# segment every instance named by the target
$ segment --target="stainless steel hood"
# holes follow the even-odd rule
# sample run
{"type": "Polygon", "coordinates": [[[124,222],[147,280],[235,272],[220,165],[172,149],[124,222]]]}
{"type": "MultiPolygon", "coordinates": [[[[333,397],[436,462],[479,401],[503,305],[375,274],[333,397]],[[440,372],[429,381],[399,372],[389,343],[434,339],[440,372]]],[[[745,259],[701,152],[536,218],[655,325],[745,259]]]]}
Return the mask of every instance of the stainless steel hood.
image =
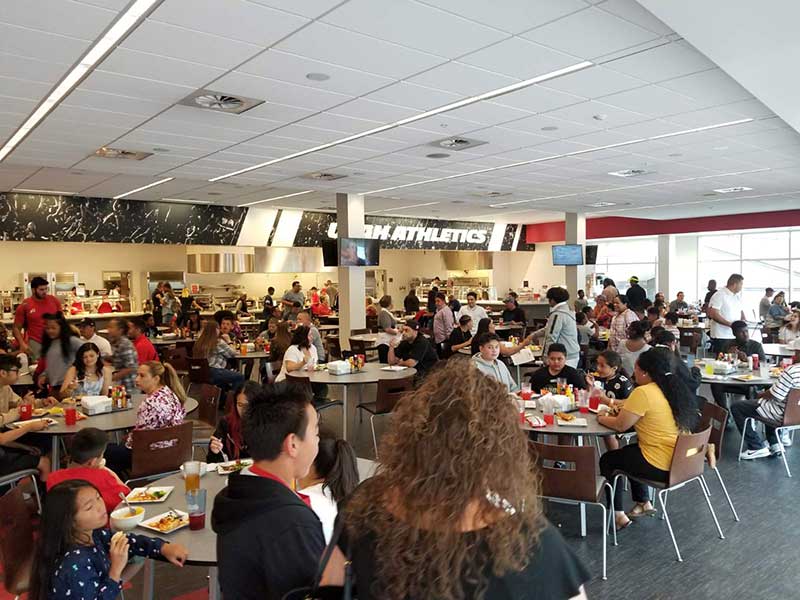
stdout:
{"type": "Polygon", "coordinates": [[[445,265],[448,270],[462,271],[483,270],[493,269],[493,256],[491,252],[471,251],[442,251],[442,255],[445,265]]]}
{"type": "Polygon", "coordinates": [[[322,249],[317,247],[268,247],[255,249],[255,272],[270,273],[315,273],[328,271],[335,272],[335,267],[324,267],[322,249]]]}
{"type": "Polygon", "coordinates": [[[250,254],[223,252],[207,253],[191,254],[187,255],[187,269],[189,273],[196,274],[221,273],[251,273],[255,272],[255,258],[254,254],[250,254]]]}

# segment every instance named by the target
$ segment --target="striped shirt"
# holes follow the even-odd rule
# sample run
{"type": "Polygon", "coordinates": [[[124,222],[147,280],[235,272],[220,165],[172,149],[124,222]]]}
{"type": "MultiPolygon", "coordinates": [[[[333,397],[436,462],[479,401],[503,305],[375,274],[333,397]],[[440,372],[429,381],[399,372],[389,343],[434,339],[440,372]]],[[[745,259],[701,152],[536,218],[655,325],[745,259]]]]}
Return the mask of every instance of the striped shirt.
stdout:
{"type": "Polygon", "coordinates": [[[782,423],[786,406],[787,397],[791,391],[800,389],[800,363],[791,366],[783,371],[777,382],[773,384],[769,391],[769,397],[760,400],[757,411],[760,416],[771,421],[782,423]]]}
{"type": "Polygon", "coordinates": [[[608,348],[614,351],[619,351],[620,345],[628,338],[627,331],[628,327],[634,322],[639,320],[638,316],[633,310],[627,309],[622,312],[615,315],[611,321],[608,348]]]}

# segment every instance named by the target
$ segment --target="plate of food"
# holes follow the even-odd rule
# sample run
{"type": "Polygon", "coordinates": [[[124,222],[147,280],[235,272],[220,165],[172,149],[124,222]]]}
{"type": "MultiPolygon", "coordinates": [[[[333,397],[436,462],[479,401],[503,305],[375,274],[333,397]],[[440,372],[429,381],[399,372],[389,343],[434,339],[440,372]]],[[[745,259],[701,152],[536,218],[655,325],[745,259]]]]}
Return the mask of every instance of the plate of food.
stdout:
{"type": "Polygon", "coordinates": [[[139,524],[140,527],[159,533],[166,534],[173,532],[189,525],[189,515],[185,512],[174,509],[156,516],[139,524]]]}
{"type": "Polygon", "coordinates": [[[220,463],[218,463],[217,468],[219,475],[229,475],[233,473],[236,473],[253,464],[253,459],[243,459],[241,460],[237,460],[220,463]]]}
{"type": "Polygon", "coordinates": [[[6,426],[13,428],[18,428],[23,427],[27,424],[32,423],[43,421],[47,423],[47,427],[56,424],[56,422],[53,418],[45,417],[43,418],[35,418],[22,421],[17,421],[9,424],[6,426]]]}
{"type": "Polygon", "coordinates": [[[557,424],[561,426],[578,427],[588,427],[588,421],[584,418],[577,418],[573,415],[567,413],[559,412],[556,414],[557,420],[557,424]]]}
{"type": "Polygon", "coordinates": [[[751,374],[741,374],[743,375],[738,375],[732,376],[732,379],[735,379],[741,381],[751,381],[755,379],[757,379],[757,377],[751,374]]]}
{"type": "Polygon", "coordinates": [[[151,486],[149,487],[144,487],[134,488],[126,497],[127,501],[133,503],[160,503],[165,501],[173,490],[173,486],[156,487],[151,486]]]}

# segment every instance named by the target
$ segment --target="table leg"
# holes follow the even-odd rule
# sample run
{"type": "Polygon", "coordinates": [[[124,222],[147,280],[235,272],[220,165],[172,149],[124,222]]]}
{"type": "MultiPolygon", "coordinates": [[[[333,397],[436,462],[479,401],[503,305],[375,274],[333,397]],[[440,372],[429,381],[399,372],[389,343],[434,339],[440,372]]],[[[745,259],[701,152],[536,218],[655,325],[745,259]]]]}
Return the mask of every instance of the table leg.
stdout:
{"type": "Polygon", "coordinates": [[[142,600],[153,600],[154,596],[154,586],[155,564],[152,559],[145,559],[143,570],[143,577],[142,600]]]}
{"type": "Polygon", "coordinates": [[[60,467],[60,440],[58,435],[52,435],[51,438],[51,471],[57,471],[60,467]]]}
{"type": "MultiPolygon", "coordinates": [[[[586,507],[585,503],[580,503],[580,509],[581,531],[581,536],[585,538],[587,534],[586,525],[586,507]]],[[[577,446],[583,446],[583,436],[577,436],[577,446]]]]}
{"type": "Polygon", "coordinates": [[[254,360],[253,368],[250,379],[258,383],[260,378],[260,363],[262,359],[258,358],[254,360]]]}
{"type": "Polygon", "coordinates": [[[342,388],[342,392],[343,404],[342,409],[343,413],[342,430],[342,438],[347,441],[347,427],[349,415],[348,410],[348,393],[347,395],[348,386],[343,384],[342,388]]]}
{"type": "Polygon", "coordinates": [[[209,567],[209,600],[220,600],[221,596],[221,592],[219,584],[218,571],[218,567],[214,566],[209,567]]]}

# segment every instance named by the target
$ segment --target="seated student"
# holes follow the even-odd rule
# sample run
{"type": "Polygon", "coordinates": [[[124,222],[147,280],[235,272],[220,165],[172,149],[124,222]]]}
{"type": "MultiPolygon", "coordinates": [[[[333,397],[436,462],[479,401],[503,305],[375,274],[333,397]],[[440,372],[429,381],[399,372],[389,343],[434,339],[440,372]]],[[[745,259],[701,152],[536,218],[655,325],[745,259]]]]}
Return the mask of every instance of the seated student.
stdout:
{"type": "MultiPolygon", "coordinates": [[[[478,340],[483,333],[497,334],[493,321],[489,318],[485,318],[480,320],[475,334],[473,335],[471,345],[471,355],[479,354],[478,340]]],[[[517,344],[512,346],[501,344],[500,351],[501,356],[507,357],[517,353],[532,343],[534,335],[535,334],[531,333],[517,344]]]]}
{"type": "Polygon", "coordinates": [[[459,318],[458,325],[451,332],[447,345],[451,354],[455,354],[464,348],[471,348],[472,336],[471,330],[473,322],[471,316],[464,314],[459,318]]]}
{"type": "Polygon", "coordinates": [[[584,389],[586,384],[585,377],[580,370],[566,365],[566,349],[562,344],[556,343],[549,346],[546,360],[547,364],[531,374],[530,379],[532,389],[536,392],[542,389],[556,389],[558,379],[565,379],[567,384],[572,385],[576,389],[584,389]]]}
{"type": "Polygon", "coordinates": [[[309,332],[309,327],[298,325],[292,333],[291,344],[285,352],[280,372],[276,378],[276,383],[285,380],[288,373],[298,371],[313,369],[318,362],[319,358],[316,347],[311,342],[309,332]]]}
{"type": "Polygon", "coordinates": [[[137,317],[129,321],[128,337],[132,341],[137,353],[139,365],[146,362],[159,360],[158,353],[151,342],[144,333],[147,327],[143,320],[137,317]]]}
{"type": "Polygon", "coordinates": [[[211,463],[223,462],[227,460],[236,460],[251,457],[243,437],[242,428],[242,420],[251,401],[261,390],[261,385],[253,381],[248,380],[238,387],[234,395],[235,401],[228,407],[226,415],[221,418],[213,434],[210,439],[206,462],[211,463]]]}
{"type": "Polygon", "coordinates": [[[434,364],[439,360],[434,348],[425,336],[419,333],[419,322],[410,319],[402,327],[402,341],[394,340],[390,347],[387,360],[390,365],[400,365],[415,368],[417,372],[417,378],[421,379],[434,364]]]}
{"type": "Polygon", "coordinates": [[[593,336],[593,331],[586,314],[582,310],[575,315],[577,327],[578,337],[578,342],[581,347],[585,347],[588,346],[593,336]]]}
{"type": "Polygon", "coordinates": [[[302,310],[302,304],[296,300],[292,305],[289,313],[286,317],[286,320],[290,322],[296,322],[299,314],[302,310]]]}
{"type": "MultiPolygon", "coordinates": [[[[623,405],[624,400],[628,398],[634,387],[633,383],[623,369],[621,357],[616,352],[608,350],[598,354],[596,366],[596,376],[587,373],[586,380],[587,386],[590,390],[596,387],[601,387],[603,394],[601,402],[610,406],[618,407],[623,405]]],[[[605,436],[603,439],[606,449],[611,450],[620,448],[618,436],[605,436]]]]}
{"type": "Polygon", "coordinates": [[[181,568],[188,556],[188,550],[182,545],[132,533],[114,534],[107,528],[108,512],[98,489],[86,480],[75,479],[65,481],[51,488],[44,503],[39,536],[36,544],[29,600],[75,599],[80,600],[111,600],[118,597],[123,589],[122,572],[131,556],[162,558],[181,568]]]}
{"type": "MultiPolygon", "coordinates": [[[[32,420],[24,423],[17,427],[0,432],[0,476],[8,475],[19,471],[33,469],[38,470],[40,480],[46,482],[50,473],[51,466],[50,459],[45,456],[40,456],[40,450],[16,441],[27,434],[42,431],[48,427],[47,422],[43,420],[32,420]]],[[[12,409],[12,416],[17,409],[12,409]]]]}
{"type": "Polygon", "coordinates": [[[501,314],[501,320],[508,324],[520,324],[524,326],[526,325],[526,316],[524,310],[519,307],[514,297],[510,296],[504,300],[505,307],[501,314]]]}
{"type": "Polygon", "coordinates": [[[144,333],[148,338],[152,339],[158,336],[161,333],[156,325],[155,318],[152,313],[146,313],[142,315],[142,319],[145,325],[144,333]]]}
{"type": "Polygon", "coordinates": [[[84,428],[73,436],[70,451],[70,462],[67,468],[56,471],[50,474],[47,481],[47,490],[67,480],[82,480],[91,483],[100,493],[108,513],[112,512],[121,502],[120,493],[126,495],[130,492],[130,488],[122,482],[116,474],[105,466],[104,453],[108,442],[107,435],[104,431],[94,428],[84,428]]]}
{"type": "MultiPolygon", "coordinates": [[[[735,321],[730,325],[734,336],[734,340],[727,340],[727,345],[723,347],[722,352],[726,353],[735,352],[740,361],[746,361],[748,356],[758,355],[761,362],[765,364],[766,357],[761,343],[750,339],[747,323],[743,321],[735,321]]],[[[753,395],[756,391],[753,386],[738,386],[713,383],[710,386],[714,400],[718,405],[730,410],[729,394],[742,395],[748,393],[753,395]]]]}
{"type": "Polygon", "coordinates": [[[679,315],[675,312],[667,312],[663,319],[663,327],[674,335],[679,339],[680,337],[680,332],[677,326],[679,319],[679,315]]]}
{"type": "MultiPolygon", "coordinates": [[[[220,387],[224,394],[242,383],[246,379],[240,372],[227,368],[228,360],[235,358],[235,352],[221,337],[221,328],[215,319],[205,320],[202,332],[194,344],[192,352],[195,358],[206,358],[209,365],[211,383],[220,387]]],[[[226,318],[222,323],[229,323],[226,318]]]]}
{"type": "Polygon", "coordinates": [[[650,321],[642,320],[632,322],[628,327],[626,339],[621,340],[618,346],[617,351],[622,360],[622,366],[626,373],[632,373],[636,361],[640,355],[650,349],[650,345],[645,341],[645,337],[650,328],[650,321]]]}
{"type": "Polygon", "coordinates": [[[251,401],[243,420],[244,437],[255,464],[229,477],[228,484],[215,498],[211,519],[212,529],[216,532],[220,583],[224,597],[239,600],[280,600],[289,590],[312,584],[325,543],[321,522],[312,509],[310,499],[292,490],[294,482],[307,476],[318,451],[318,417],[310,395],[303,387],[291,382],[281,382],[264,388],[251,401]]]}
{"type": "Polygon", "coordinates": [[[298,481],[298,488],[302,494],[309,496],[312,508],[321,521],[326,543],[330,542],[339,505],[355,490],[359,483],[359,473],[356,455],[351,445],[344,439],[337,439],[333,432],[321,430],[318,452],[307,476],[298,481]]]}
{"type": "Polygon", "coordinates": [[[31,390],[22,398],[15,393],[11,386],[17,384],[19,375],[19,368],[18,357],[10,354],[0,354],[0,428],[19,419],[18,406],[23,403],[30,403],[35,408],[54,405],[58,402],[55,398],[45,395],[44,399],[38,399],[31,390]]]}
{"type": "Polygon", "coordinates": [[[518,384],[514,381],[506,365],[502,362],[498,360],[500,353],[500,340],[498,336],[494,334],[485,333],[478,339],[479,353],[471,358],[477,368],[484,374],[497,380],[505,385],[510,392],[516,392],[520,389],[518,384]]]}
{"type": "Polygon", "coordinates": [[[85,343],[77,351],[74,364],[67,370],[60,392],[62,398],[72,396],[82,396],[87,395],[91,396],[104,395],[112,383],[113,374],[111,366],[103,363],[101,359],[100,348],[93,343],[85,343]]]}
{"type": "Polygon", "coordinates": [[[731,413],[738,429],[745,439],[746,448],[740,455],[741,459],[749,460],[761,458],[779,454],[785,451],[783,446],[792,445],[789,438],[778,440],[774,426],[765,425],[766,443],[759,433],[751,427],[744,429],[744,422],[747,417],[752,417],[776,423],[782,423],[786,406],[787,397],[792,390],[800,389],[800,362],[784,370],[777,381],[767,390],[761,393],[757,399],[748,399],[734,402],[731,407],[731,413]]]}

